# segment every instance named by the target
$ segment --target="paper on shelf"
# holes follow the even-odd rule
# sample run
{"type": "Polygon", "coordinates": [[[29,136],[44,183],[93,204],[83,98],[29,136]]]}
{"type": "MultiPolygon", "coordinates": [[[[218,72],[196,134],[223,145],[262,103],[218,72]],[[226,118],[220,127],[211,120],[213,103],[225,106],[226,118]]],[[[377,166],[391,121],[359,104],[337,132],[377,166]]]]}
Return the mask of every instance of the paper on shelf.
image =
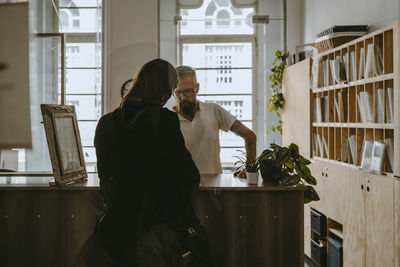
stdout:
{"type": "Polygon", "coordinates": [[[367,49],[367,51],[366,56],[367,54],[365,66],[364,78],[365,78],[373,77],[374,73],[373,66],[374,45],[373,42],[372,44],[368,44],[367,49]]]}
{"type": "Polygon", "coordinates": [[[359,112],[361,118],[361,122],[366,122],[366,114],[363,112],[365,112],[365,108],[363,106],[363,101],[362,103],[360,95],[357,95],[357,100],[359,112]]]}
{"type": "Polygon", "coordinates": [[[392,88],[387,88],[387,92],[386,101],[387,99],[386,108],[386,114],[387,122],[389,123],[393,123],[393,92],[392,88]]]}
{"type": "Polygon", "coordinates": [[[375,51],[374,55],[375,63],[375,75],[382,75],[383,73],[383,50],[381,45],[375,45],[375,51]]]}
{"type": "Polygon", "coordinates": [[[380,123],[384,123],[384,115],[385,117],[384,108],[384,93],[383,89],[379,88],[378,90],[377,88],[377,122],[380,123]]]}
{"type": "Polygon", "coordinates": [[[383,168],[383,163],[385,152],[385,144],[383,143],[378,141],[374,141],[373,146],[371,161],[371,166],[370,170],[375,172],[377,173],[381,173],[383,168]]]}
{"type": "Polygon", "coordinates": [[[371,163],[373,146],[373,142],[368,140],[364,140],[363,145],[362,151],[361,168],[364,170],[369,171],[371,167],[371,163]]]}
{"type": "Polygon", "coordinates": [[[352,159],[353,164],[356,165],[357,165],[357,156],[355,140],[355,135],[351,135],[348,140],[350,151],[352,159]]]}
{"type": "Polygon", "coordinates": [[[362,47],[360,48],[359,63],[359,71],[358,75],[359,73],[358,79],[363,79],[364,73],[364,48],[362,47]]]}
{"type": "Polygon", "coordinates": [[[353,81],[357,80],[356,66],[356,62],[355,51],[351,51],[350,53],[349,72],[350,80],[353,81]]]}

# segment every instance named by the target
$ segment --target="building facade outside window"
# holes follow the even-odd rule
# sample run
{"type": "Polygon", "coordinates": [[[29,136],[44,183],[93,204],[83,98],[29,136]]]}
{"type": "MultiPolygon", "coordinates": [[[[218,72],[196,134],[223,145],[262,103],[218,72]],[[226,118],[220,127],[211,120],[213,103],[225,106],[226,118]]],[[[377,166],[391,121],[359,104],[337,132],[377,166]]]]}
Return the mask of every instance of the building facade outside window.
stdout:
{"type": "MultiPolygon", "coordinates": [[[[251,19],[254,12],[254,7],[238,8],[233,5],[230,0],[204,0],[199,8],[191,9],[180,6],[180,14],[182,18],[178,25],[178,65],[189,65],[196,69],[200,88],[198,99],[202,101],[216,103],[226,109],[253,131],[256,127],[254,100],[254,82],[253,75],[256,64],[255,59],[255,31],[251,19]]],[[[234,155],[238,155],[237,149],[244,150],[244,140],[231,132],[226,133],[221,131],[220,136],[221,152],[220,157],[224,166],[232,165],[235,160],[234,155]]]]}

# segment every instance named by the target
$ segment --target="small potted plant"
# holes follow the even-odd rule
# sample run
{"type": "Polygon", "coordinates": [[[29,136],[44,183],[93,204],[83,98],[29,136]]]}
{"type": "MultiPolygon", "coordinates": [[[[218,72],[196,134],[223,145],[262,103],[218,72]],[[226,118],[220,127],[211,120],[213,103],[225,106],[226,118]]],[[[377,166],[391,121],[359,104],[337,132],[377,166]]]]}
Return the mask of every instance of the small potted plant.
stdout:
{"type": "Polygon", "coordinates": [[[238,156],[234,156],[239,160],[234,164],[236,165],[234,166],[239,165],[236,170],[236,171],[242,168],[246,168],[246,176],[248,184],[258,184],[258,181],[259,173],[258,173],[260,165],[259,164],[259,158],[253,159],[255,160],[250,159],[247,157],[245,152],[240,150],[236,150],[242,154],[238,156]]]}
{"type": "Polygon", "coordinates": [[[307,203],[314,200],[315,201],[319,200],[319,196],[312,186],[317,184],[316,180],[312,175],[308,167],[307,167],[311,162],[299,154],[299,150],[296,144],[292,143],[287,147],[282,147],[276,144],[271,144],[268,149],[264,150],[258,159],[259,168],[264,181],[268,180],[284,186],[307,186],[307,189],[304,194],[304,202],[307,203]]]}

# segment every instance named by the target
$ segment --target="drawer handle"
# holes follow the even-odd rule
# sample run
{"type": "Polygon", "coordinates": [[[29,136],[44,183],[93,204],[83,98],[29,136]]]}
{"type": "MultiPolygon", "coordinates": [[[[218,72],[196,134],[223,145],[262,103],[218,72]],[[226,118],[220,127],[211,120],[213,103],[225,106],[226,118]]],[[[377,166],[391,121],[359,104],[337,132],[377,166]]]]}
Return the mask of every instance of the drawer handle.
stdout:
{"type": "Polygon", "coordinates": [[[369,193],[370,189],[369,186],[367,186],[367,190],[369,193]]]}
{"type": "Polygon", "coordinates": [[[364,188],[363,184],[362,186],[361,184],[361,190],[365,189],[364,188]]]}

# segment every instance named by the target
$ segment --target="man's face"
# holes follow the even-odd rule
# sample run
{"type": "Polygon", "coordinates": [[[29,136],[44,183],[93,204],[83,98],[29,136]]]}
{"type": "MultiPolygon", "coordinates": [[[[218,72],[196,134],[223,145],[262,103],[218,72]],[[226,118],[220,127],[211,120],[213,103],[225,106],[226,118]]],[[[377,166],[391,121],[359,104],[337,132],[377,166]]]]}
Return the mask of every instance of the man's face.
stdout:
{"type": "Polygon", "coordinates": [[[190,111],[195,107],[196,103],[196,96],[199,90],[199,83],[195,84],[192,77],[188,76],[180,79],[179,80],[178,85],[174,92],[174,94],[178,104],[183,112],[188,111],[190,111]]]}

